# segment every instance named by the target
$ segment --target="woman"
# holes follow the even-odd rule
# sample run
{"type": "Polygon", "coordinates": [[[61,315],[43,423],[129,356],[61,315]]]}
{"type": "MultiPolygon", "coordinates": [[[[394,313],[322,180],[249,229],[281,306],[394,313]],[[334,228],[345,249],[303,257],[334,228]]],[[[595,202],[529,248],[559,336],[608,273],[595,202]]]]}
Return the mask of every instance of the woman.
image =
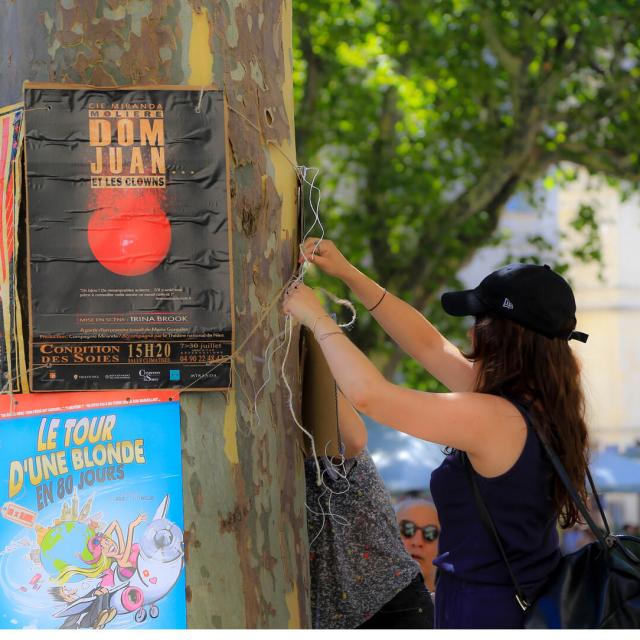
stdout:
{"type": "Polygon", "coordinates": [[[418,565],[403,548],[390,497],[366,448],[367,432],[361,417],[354,411],[342,394],[338,392],[337,399],[338,424],[344,459],[333,462],[324,457],[318,460],[323,469],[323,485],[316,485],[316,467],[313,458],[305,459],[307,519],[310,545],[311,609],[313,629],[389,628],[404,629],[424,629],[433,627],[433,606],[418,565]]]}
{"type": "Polygon", "coordinates": [[[87,577],[102,577],[105,586],[113,586],[113,572],[110,568],[115,561],[118,571],[124,579],[129,578],[134,574],[139,553],[139,546],[133,542],[135,528],[146,519],[146,514],[140,514],[136,519],[129,523],[126,538],[120,525],[116,519],[110,523],[104,532],[97,533],[87,541],[87,548],[92,557],[86,561],[89,567],[80,567],[68,565],[60,572],[56,579],[57,584],[64,584],[72,577],[76,575],[87,577]],[[117,540],[110,537],[115,533],[117,540]]]}
{"type": "Polygon", "coordinates": [[[546,459],[538,434],[544,437],[560,457],[578,491],[585,495],[584,476],[589,454],[579,368],[567,341],[572,338],[586,341],[585,335],[575,331],[575,301],[568,283],[546,266],[511,265],[489,275],[476,289],[443,295],[442,304],[449,314],[475,316],[472,352],[466,357],[417,312],[353,267],[329,240],[308,239],[302,252],[323,271],[344,281],[398,345],[450,389],[450,393],[424,393],[389,383],[326,313],[311,289],[300,284],[288,290],[283,310],[313,330],[341,390],[355,408],[382,423],[412,435],[450,447],[452,451],[432,476],[431,491],[441,520],[436,597],[436,626],[440,628],[522,628],[525,616],[494,539],[484,526],[477,510],[466,467],[469,461],[514,572],[528,600],[533,600],[560,559],[556,522],[567,528],[577,521],[578,513],[546,459]]]}
{"type": "Polygon", "coordinates": [[[116,573],[121,581],[131,578],[136,568],[139,551],[139,545],[133,542],[135,528],[146,519],[146,514],[140,514],[136,519],[129,523],[126,539],[119,523],[115,520],[110,523],[104,532],[97,533],[87,541],[87,548],[92,557],[84,562],[89,566],[83,567],[68,565],[63,568],[54,581],[59,585],[65,585],[73,576],[81,576],[91,578],[100,578],[100,584],[94,592],[95,599],[88,614],[96,628],[102,628],[116,616],[116,609],[110,606],[110,588],[114,586],[116,573]],[[115,533],[117,541],[110,537],[115,533]],[[116,571],[112,567],[116,563],[116,571]]]}

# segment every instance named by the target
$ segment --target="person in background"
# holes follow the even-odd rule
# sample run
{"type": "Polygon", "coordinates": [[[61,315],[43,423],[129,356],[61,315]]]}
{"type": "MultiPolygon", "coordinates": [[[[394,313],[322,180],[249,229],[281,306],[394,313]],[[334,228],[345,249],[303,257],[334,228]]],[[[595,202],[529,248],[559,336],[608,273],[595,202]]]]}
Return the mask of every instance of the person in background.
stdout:
{"type": "Polygon", "coordinates": [[[411,557],[419,564],[427,589],[431,592],[435,592],[435,582],[437,567],[432,563],[438,554],[438,539],[440,531],[440,525],[435,505],[426,499],[416,498],[405,498],[395,505],[396,516],[405,548],[411,557]]]}
{"type": "MultiPolygon", "coordinates": [[[[398,346],[451,391],[447,393],[430,393],[407,388],[387,380],[329,316],[313,290],[300,282],[292,283],[286,294],[282,311],[312,330],[341,392],[358,411],[387,426],[447,447],[448,453],[440,467],[432,473],[430,487],[442,527],[439,540],[438,575],[435,603],[436,628],[523,628],[527,608],[543,590],[561,560],[556,522],[564,529],[575,525],[580,514],[544,451],[543,440],[555,450],[578,494],[586,498],[585,476],[590,451],[579,365],[569,340],[586,341],[587,335],[576,330],[576,303],[570,284],[546,265],[510,264],[486,276],[475,289],[445,293],[440,301],[449,315],[474,317],[470,351],[466,354],[449,341],[420,313],[351,265],[331,241],[308,238],[302,247],[300,261],[308,260],[326,273],[342,280],[398,346]],[[516,590],[492,532],[482,519],[474,493],[472,479],[489,511],[519,586],[516,590]]],[[[425,261],[430,252],[437,247],[425,247],[425,261]]]]}
{"type": "Polygon", "coordinates": [[[315,459],[305,459],[307,520],[310,545],[311,602],[313,629],[389,628],[404,629],[433,628],[433,606],[418,565],[405,550],[402,544],[390,497],[366,448],[367,434],[363,421],[342,394],[338,391],[338,421],[344,456],[338,459],[319,458],[322,471],[322,484],[318,487],[315,459]]]}

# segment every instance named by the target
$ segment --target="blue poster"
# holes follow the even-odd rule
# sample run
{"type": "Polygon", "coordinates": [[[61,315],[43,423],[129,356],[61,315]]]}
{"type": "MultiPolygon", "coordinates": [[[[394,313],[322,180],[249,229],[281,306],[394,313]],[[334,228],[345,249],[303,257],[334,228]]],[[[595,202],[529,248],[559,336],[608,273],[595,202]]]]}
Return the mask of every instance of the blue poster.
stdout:
{"type": "Polygon", "coordinates": [[[186,616],[180,426],[178,395],[161,392],[117,392],[4,396],[0,410],[0,628],[100,628],[121,629],[186,628],[186,616]]]}

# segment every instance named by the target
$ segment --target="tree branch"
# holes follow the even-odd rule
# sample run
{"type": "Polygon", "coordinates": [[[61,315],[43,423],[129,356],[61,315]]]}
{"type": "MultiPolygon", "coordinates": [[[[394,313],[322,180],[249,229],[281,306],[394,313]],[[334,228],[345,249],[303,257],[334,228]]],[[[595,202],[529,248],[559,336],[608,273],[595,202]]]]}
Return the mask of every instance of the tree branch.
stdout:
{"type": "MultiPolygon", "coordinates": [[[[489,240],[497,228],[502,209],[524,180],[534,180],[545,174],[550,166],[558,161],[557,155],[536,147],[523,168],[521,174],[513,174],[504,186],[495,196],[485,209],[489,215],[489,223],[486,228],[483,237],[475,239],[476,244],[480,245],[489,240]]],[[[445,283],[445,277],[438,277],[438,273],[442,271],[441,259],[446,255],[445,247],[441,244],[433,250],[427,259],[423,258],[424,268],[422,273],[414,279],[415,284],[411,292],[410,303],[418,310],[422,312],[429,305],[445,283]]],[[[382,371],[386,378],[391,379],[404,357],[403,352],[395,351],[389,357],[383,365],[382,371]]]]}
{"type": "Polygon", "coordinates": [[[485,38],[490,49],[496,56],[501,65],[514,80],[518,77],[521,71],[521,66],[522,60],[507,49],[502,42],[496,30],[491,17],[488,13],[483,13],[480,18],[480,22],[485,38]]]}
{"type": "MultiPolygon", "coordinates": [[[[488,159],[486,170],[479,174],[475,184],[459,196],[446,210],[446,214],[442,218],[444,223],[437,231],[437,237],[446,237],[462,224],[481,211],[491,210],[492,203],[502,199],[502,195],[515,176],[521,175],[528,163],[535,146],[536,137],[542,124],[540,108],[535,104],[530,104],[519,126],[513,131],[504,155],[497,165],[495,156],[488,159]]],[[[416,255],[398,281],[400,290],[412,290],[414,282],[425,282],[427,275],[422,255],[416,255]]],[[[421,236],[417,246],[428,246],[434,230],[428,229],[421,236]]],[[[440,252],[444,251],[441,245],[440,252]]]]}
{"type": "MultiPolygon", "coordinates": [[[[379,123],[379,133],[373,145],[369,163],[367,167],[366,184],[363,201],[366,214],[380,220],[385,220],[384,204],[381,200],[380,178],[384,170],[395,154],[395,127],[400,118],[400,114],[397,108],[397,91],[396,87],[390,87],[384,92],[379,123]]],[[[384,225],[380,225],[369,237],[369,245],[376,272],[383,277],[387,275],[389,265],[386,256],[388,252],[388,235],[384,225]]]]}
{"type": "Polygon", "coordinates": [[[586,144],[574,143],[566,143],[559,151],[559,155],[562,160],[571,162],[583,166],[590,172],[611,175],[628,180],[635,181],[640,180],[640,168],[632,160],[629,154],[622,153],[614,149],[600,148],[596,150],[586,144]]]}

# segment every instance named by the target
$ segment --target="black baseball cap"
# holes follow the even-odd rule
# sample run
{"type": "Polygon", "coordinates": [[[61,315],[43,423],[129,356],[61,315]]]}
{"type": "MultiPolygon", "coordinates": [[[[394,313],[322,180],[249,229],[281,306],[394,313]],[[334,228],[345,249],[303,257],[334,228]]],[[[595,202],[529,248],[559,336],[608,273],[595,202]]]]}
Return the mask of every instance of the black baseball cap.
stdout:
{"type": "Polygon", "coordinates": [[[442,305],[446,313],[456,316],[500,315],[549,338],[574,339],[585,343],[588,338],[587,334],[569,329],[575,326],[576,305],[572,289],[564,278],[552,270],[549,266],[515,263],[506,266],[490,274],[474,289],[444,293],[441,298],[442,305]]]}

